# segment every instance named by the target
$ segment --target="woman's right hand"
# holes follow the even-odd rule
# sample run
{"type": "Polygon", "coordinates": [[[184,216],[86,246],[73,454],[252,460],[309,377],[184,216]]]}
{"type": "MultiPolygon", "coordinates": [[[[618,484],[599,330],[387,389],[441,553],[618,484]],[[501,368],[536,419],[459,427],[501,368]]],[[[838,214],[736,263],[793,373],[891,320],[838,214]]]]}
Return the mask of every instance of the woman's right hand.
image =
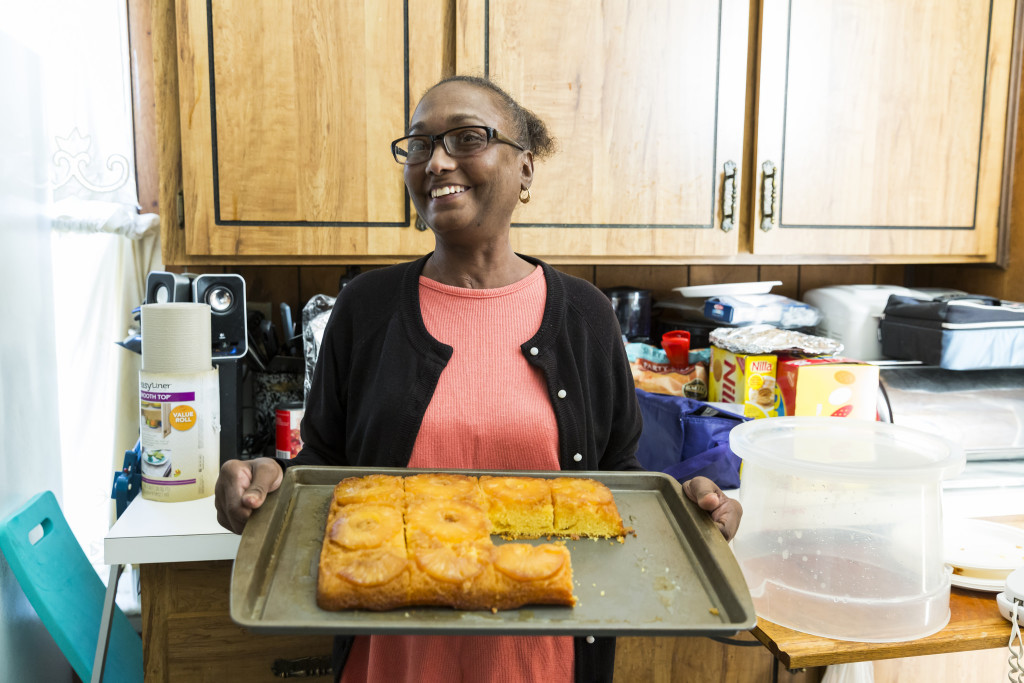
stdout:
{"type": "Polygon", "coordinates": [[[279,488],[283,479],[283,468],[271,458],[262,457],[250,460],[229,460],[221,468],[215,488],[215,502],[218,524],[237,534],[241,534],[252,512],[261,506],[269,493],[279,488]]]}

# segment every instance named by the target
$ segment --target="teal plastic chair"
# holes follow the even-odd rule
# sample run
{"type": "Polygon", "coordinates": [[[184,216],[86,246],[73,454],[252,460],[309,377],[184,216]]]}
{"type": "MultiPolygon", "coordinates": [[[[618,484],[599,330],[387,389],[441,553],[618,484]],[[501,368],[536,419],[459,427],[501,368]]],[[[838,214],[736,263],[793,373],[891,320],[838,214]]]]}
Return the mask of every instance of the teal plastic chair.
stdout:
{"type": "Polygon", "coordinates": [[[106,590],[69,527],[52,492],[46,491],[35,496],[0,524],[0,550],[33,608],[82,681],[98,680],[100,672],[104,681],[123,682],[143,680],[142,641],[120,608],[114,603],[112,590],[105,604],[106,590]],[[101,627],[106,627],[109,621],[109,642],[99,646],[101,627]],[[93,677],[96,662],[106,662],[93,677]],[[96,655],[105,648],[105,660],[96,655]]]}

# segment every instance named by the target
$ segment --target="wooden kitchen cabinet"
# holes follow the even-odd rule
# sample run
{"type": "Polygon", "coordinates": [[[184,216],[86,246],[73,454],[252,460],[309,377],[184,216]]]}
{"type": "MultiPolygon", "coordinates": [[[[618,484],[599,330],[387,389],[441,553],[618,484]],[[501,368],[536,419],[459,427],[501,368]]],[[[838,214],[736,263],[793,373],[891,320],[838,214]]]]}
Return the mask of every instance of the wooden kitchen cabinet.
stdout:
{"type": "Polygon", "coordinates": [[[735,255],[739,244],[739,189],[742,171],[749,14],[749,0],[652,0],[644,3],[574,1],[551,3],[544,0],[457,0],[456,65],[460,72],[486,73],[520,97],[522,104],[540,116],[560,143],[557,154],[537,164],[532,200],[513,216],[513,244],[518,250],[558,261],[576,257],[586,260],[665,260],[679,262],[698,257],[735,255]]]}
{"type": "Polygon", "coordinates": [[[960,0],[945,2],[894,0],[762,0],[754,176],[746,193],[753,205],[751,233],[753,253],[766,256],[823,255],[869,260],[994,262],[996,255],[1015,9],[1013,0],[960,0]]]}
{"type": "Polygon", "coordinates": [[[414,104],[427,87],[449,72],[491,75],[548,123],[561,149],[538,164],[532,200],[513,215],[513,247],[557,264],[986,263],[1000,259],[1006,211],[1004,158],[1016,124],[1016,101],[1008,97],[1020,39],[1014,40],[1015,0],[733,0],[564,1],[530,0],[297,0],[292,3],[249,3],[242,0],[177,0],[175,22],[184,229],[164,220],[167,264],[386,263],[421,255],[433,247],[433,234],[420,229],[387,144],[404,130],[414,104]]]}
{"type": "Polygon", "coordinates": [[[176,15],[185,248],[189,256],[303,257],[425,253],[433,244],[431,234],[415,229],[400,167],[390,155],[389,142],[405,133],[410,108],[423,91],[442,76],[445,0],[300,0],[284,3],[253,3],[246,0],[178,0],[176,15]]]}
{"type": "Polygon", "coordinates": [[[333,638],[325,635],[257,634],[234,623],[230,617],[229,595],[232,561],[217,561],[141,564],[140,569],[142,599],[142,628],[145,680],[150,683],[218,683],[226,681],[269,682],[280,679],[274,671],[276,661],[320,659],[331,655],[333,638]]]}
{"type": "Polygon", "coordinates": [[[766,0],[751,5],[760,18],[751,44],[757,58],[747,65],[749,3],[728,2],[561,3],[555,8],[539,0],[459,0],[457,66],[488,72],[521,94],[525,105],[537,111],[567,144],[558,157],[540,167],[534,201],[518,213],[515,235],[524,250],[541,255],[691,260],[730,255],[753,262],[927,262],[996,260],[1014,16],[1014,0],[963,0],[941,3],[898,0],[766,0]],[[736,173],[745,206],[732,208],[741,230],[722,231],[723,166],[729,159],[741,164],[743,122],[750,130],[746,173],[736,173]],[[756,103],[739,119],[745,90],[756,85],[756,103]]]}

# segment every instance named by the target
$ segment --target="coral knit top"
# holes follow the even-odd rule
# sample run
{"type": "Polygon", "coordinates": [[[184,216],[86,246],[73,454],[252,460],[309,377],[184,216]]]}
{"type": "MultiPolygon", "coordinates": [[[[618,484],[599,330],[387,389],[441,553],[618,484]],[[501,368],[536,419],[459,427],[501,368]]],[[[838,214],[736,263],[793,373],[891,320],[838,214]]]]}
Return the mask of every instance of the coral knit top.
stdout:
{"type": "MultiPolygon", "coordinates": [[[[419,289],[421,312],[429,334],[453,348],[453,354],[441,377],[424,417],[408,467],[449,468],[519,470],[559,470],[557,425],[541,372],[526,362],[519,346],[536,334],[542,320],[547,284],[539,265],[529,277],[505,287],[485,290],[451,287],[421,276],[419,289]]],[[[356,637],[341,680],[392,683],[404,681],[421,683],[467,681],[569,683],[574,677],[574,654],[572,637],[519,636],[376,636],[356,637]]]]}

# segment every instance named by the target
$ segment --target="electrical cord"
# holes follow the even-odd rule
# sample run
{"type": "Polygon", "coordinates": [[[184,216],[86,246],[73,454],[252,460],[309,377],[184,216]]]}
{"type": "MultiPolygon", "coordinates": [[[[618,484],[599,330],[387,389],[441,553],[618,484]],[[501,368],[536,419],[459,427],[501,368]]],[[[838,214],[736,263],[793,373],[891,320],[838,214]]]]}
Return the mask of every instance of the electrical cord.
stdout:
{"type": "Polygon", "coordinates": [[[1009,677],[1010,683],[1024,683],[1024,666],[1022,666],[1022,660],[1024,660],[1024,641],[1022,641],[1020,626],[1018,619],[1018,611],[1024,604],[1020,599],[1014,599],[1013,602],[1011,616],[1011,633],[1008,647],[1010,654],[1008,661],[1010,668],[1009,677]]]}
{"type": "Polygon", "coordinates": [[[721,636],[706,636],[712,640],[724,644],[732,646],[751,647],[762,647],[762,642],[755,640],[743,640],[721,636]]]}

